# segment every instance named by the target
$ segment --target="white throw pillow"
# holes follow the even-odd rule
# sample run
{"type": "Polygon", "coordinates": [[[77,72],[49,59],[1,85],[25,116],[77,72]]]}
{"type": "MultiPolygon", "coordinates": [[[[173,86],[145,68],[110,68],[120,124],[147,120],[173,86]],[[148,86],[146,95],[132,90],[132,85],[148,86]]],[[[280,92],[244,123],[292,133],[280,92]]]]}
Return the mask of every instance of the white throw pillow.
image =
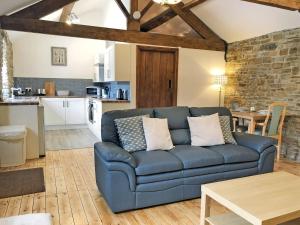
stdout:
{"type": "Polygon", "coordinates": [[[169,150],[173,148],[174,147],[172,142],[170,133],[168,127],[168,123],[167,119],[149,118],[143,117],[143,123],[144,131],[147,147],[147,151],[158,150],[169,150]]]}
{"type": "Polygon", "coordinates": [[[220,123],[218,113],[215,114],[207,116],[195,117],[188,117],[188,121],[190,129],[191,135],[191,145],[194,146],[209,146],[225,144],[225,143],[220,123]]]}

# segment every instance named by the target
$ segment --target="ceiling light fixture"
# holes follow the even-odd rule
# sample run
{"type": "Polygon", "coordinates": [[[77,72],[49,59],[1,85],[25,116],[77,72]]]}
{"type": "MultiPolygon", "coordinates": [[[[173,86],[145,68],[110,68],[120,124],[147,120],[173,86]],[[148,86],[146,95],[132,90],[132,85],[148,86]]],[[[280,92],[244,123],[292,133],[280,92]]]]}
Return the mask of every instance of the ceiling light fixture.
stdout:
{"type": "Polygon", "coordinates": [[[155,2],[162,5],[167,4],[177,4],[183,0],[152,0],[155,2]]]}
{"type": "Polygon", "coordinates": [[[80,18],[74,13],[70,13],[67,18],[66,23],[69,25],[76,24],[80,23],[80,18]]]}

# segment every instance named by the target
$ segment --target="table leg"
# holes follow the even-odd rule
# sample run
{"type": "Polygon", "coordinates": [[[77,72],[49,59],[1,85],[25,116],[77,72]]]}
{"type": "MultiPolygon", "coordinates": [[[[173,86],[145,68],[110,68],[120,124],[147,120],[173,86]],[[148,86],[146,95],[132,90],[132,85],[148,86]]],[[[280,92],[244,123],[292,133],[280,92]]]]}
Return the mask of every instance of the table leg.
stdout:
{"type": "Polygon", "coordinates": [[[208,196],[204,193],[202,193],[201,200],[200,218],[200,225],[209,225],[209,224],[205,219],[210,216],[210,206],[211,200],[209,196],[208,196]]]}
{"type": "Polygon", "coordinates": [[[249,124],[248,127],[248,132],[249,134],[253,134],[255,130],[255,120],[253,119],[251,119],[249,124]]]}

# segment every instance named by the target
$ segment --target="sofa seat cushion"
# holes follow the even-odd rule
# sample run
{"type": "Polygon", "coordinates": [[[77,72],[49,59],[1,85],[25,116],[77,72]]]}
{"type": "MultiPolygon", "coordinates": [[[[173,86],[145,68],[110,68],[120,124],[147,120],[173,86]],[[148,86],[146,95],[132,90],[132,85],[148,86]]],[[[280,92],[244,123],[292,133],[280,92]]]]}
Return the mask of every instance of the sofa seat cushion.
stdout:
{"type": "Polygon", "coordinates": [[[182,170],[180,171],[168,172],[164,173],[141,176],[137,176],[136,178],[137,180],[137,184],[143,184],[157,182],[171,180],[183,178],[183,174],[182,170]]]}
{"type": "Polygon", "coordinates": [[[136,175],[140,176],[141,175],[148,175],[167,172],[176,171],[182,170],[183,168],[181,161],[168,151],[157,150],[155,151],[151,151],[149,152],[145,151],[141,151],[132,153],[133,157],[135,158],[136,162],[137,165],[135,169],[136,175]]]}
{"type": "Polygon", "coordinates": [[[186,169],[197,168],[210,166],[214,165],[219,165],[224,163],[223,156],[220,154],[214,151],[204,148],[195,146],[185,145],[176,145],[174,149],[170,151],[170,153],[177,157],[182,163],[185,170],[186,169]]]}
{"type": "Polygon", "coordinates": [[[236,163],[247,162],[256,161],[259,159],[259,155],[257,152],[246,147],[241,146],[237,145],[229,144],[224,144],[226,145],[222,145],[206,147],[208,149],[215,152],[216,153],[221,154],[224,158],[224,163],[227,164],[232,163],[236,163]]]}

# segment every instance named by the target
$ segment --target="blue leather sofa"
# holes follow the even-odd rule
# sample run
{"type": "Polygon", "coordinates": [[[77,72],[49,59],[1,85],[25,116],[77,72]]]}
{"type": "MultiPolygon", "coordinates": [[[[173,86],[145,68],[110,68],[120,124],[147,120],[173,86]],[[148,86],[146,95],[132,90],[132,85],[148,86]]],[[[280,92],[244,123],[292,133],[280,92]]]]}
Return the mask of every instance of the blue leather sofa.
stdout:
{"type": "Polygon", "coordinates": [[[273,171],[275,151],[275,140],[270,138],[245,134],[233,134],[238,144],[238,145],[228,144],[210,147],[197,147],[191,146],[190,134],[187,119],[188,116],[196,116],[209,115],[217,112],[221,115],[226,115],[231,116],[230,110],[223,108],[203,108],[171,107],[169,108],[140,109],[112,111],[104,113],[102,117],[102,138],[103,142],[95,143],[95,163],[96,181],[99,189],[113,212],[119,212],[189,199],[200,197],[201,193],[201,185],[206,183],[264,173],[273,171]],[[115,125],[114,124],[114,119],[147,114],[157,118],[168,118],[169,127],[171,135],[175,148],[170,151],[140,151],[133,153],[129,153],[120,147],[120,143],[115,125]]]}

